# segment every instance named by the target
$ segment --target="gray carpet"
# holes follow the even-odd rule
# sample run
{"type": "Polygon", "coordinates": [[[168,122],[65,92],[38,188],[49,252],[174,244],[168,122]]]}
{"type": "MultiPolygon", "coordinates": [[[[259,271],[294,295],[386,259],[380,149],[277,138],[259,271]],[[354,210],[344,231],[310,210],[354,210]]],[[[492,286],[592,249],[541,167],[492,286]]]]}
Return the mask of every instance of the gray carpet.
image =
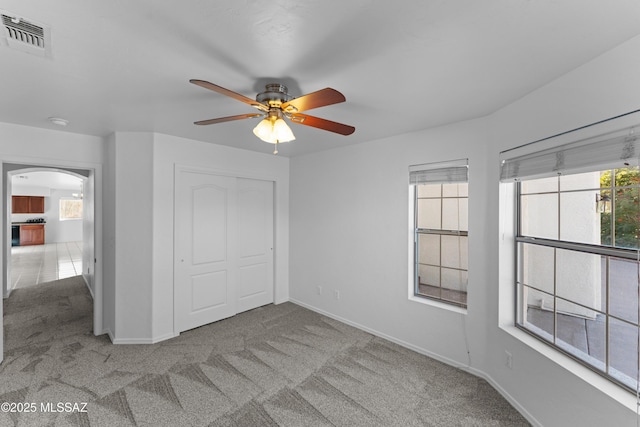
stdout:
{"type": "Polygon", "coordinates": [[[178,337],[155,345],[112,345],[106,336],[94,337],[92,333],[91,299],[82,280],[79,276],[16,291],[4,302],[5,360],[0,367],[0,402],[36,404],[32,413],[0,412],[0,426],[395,426],[524,426],[529,424],[486,381],[291,303],[265,306],[182,334],[178,337]],[[81,406],[56,408],[58,403],[87,404],[85,413],[81,406]]]}

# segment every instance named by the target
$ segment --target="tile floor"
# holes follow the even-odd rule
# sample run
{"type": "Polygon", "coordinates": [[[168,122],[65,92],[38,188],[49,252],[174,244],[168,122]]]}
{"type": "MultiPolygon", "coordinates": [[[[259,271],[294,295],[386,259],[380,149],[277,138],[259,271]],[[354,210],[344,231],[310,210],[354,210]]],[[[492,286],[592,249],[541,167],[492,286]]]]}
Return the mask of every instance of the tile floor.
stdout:
{"type": "Polygon", "coordinates": [[[66,242],[62,243],[51,243],[42,245],[24,246],[12,246],[11,261],[11,279],[13,288],[23,288],[39,284],[82,274],[82,242],[66,242]]]}

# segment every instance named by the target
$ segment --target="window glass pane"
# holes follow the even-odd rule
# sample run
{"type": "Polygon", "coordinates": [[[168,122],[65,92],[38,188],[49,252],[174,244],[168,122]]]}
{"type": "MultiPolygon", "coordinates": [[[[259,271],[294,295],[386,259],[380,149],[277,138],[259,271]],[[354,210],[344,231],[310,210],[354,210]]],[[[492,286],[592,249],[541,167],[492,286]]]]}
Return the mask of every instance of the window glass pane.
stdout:
{"type": "Polygon", "coordinates": [[[554,192],[558,191],[558,177],[551,177],[549,178],[535,179],[523,181],[521,184],[521,194],[539,193],[550,192],[554,192]]]}
{"type": "Polygon", "coordinates": [[[428,234],[418,234],[418,262],[422,264],[440,265],[440,235],[428,234]]]}
{"type": "Polygon", "coordinates": [[[76,219],[82,219],[82,200],[78,199],[60,199],[59,204],[59,217],[61,220],[76,219]]]}
{"type": "Polygon", "coordinates": [[[527,236],[551,239],[558,239],[558,198],[557,194],[544,194],[542,195],[524,195],[520,197],[520,210],[522,234],[527,236]]]}
{"type": "Polygon", "coordinates": [[[559,179],[560,183],[560,191],[595,189],[600,188],[600,178],[601,172],[597,171],[593,172],[577,174],[561,175],[559,179]]]}
{"type": "Polygon", "coordinates": [[[466,236],[460,236],[458,237],[460,248],[460,266],[459,268],[463,269],[468,270],[468,237],[466,236]]]}
{"type": "Polygon", "coordinates": [[[468,183],[464,182],[466,183],[458,183],[458,193],[460,197],[468,197],[468,183]]]}
{"type": "Polygon", "coordinates": [[[615,319],[610,319],[609,326],[609,356],[610,354],[609,372],[613,377],[632,388],[635,389],[637,385],[638,371],[638,327],[615,319]]]}
{"type": "Polygon", "coordinates": [[[441,229],[441,199],[418,199],[418,214],[417,227],[424,229],[441,229]]]}
{"type": "Polygon", "coordinates": [[[459,199],[458,212],[459,226],[458,230],[463,231],[468,231],[468,199],[466,198],[459,199]]]}
{"type": "MultiPolygon", "coordinates": [[[[565,299],[596,310],[601,310],[606,302],[602,284],[602,260],[600,255],[560,249],[556,249],[556,289],[557,295],[565,299]]],[[[596,314],[591,310],[573,304],[569,305],[558,303],[558,310],[566,313],[591,318],[596,314]],[[568,310],[576,310],[572,312],[568,310]]]]}
{"type": "Polygon", "coordinates": [[[418,276],[419,284],[422,285],[440,286],[440,268],[436,266],[425,265],[423,264],[419,264],[418,272],[418,276]]]}
{"type": "MultiPolygon", "coordinates": [[[[557,334],[556,345],[576,357],[601,370],[605,370],[605,345],[606,341],[604,316],[600,315],[586,319],[582,317],[558,312],[556,317],[557,321],[557,334]]],[[[564,309],[569,312],[575,312],[580,310],[581,308],[563,300],[564,309]]],[[[558,310],[560,310],[560,305],[558,301],[558,310]]]]}
{"type": "Polygon", "coordinates": [[[638,323],[638,312],[639,308],[638,293],[638,270],[639,266],[638,262],[620,259],[611,257],[609,260],[609,295],[610,301],[609,306],[610,314],[636,324],[638,323]]]}
{"type": "Polygon", "coordinates": [[[441,286],[446,289],[467,292],[467,272],[461,270],[445,268],[441,268],[441,286]]]}
{"type": "Polygon", "coordinates": [[[553,342],[554,330],[553,299],[551,296],[525,286],[521,286],[521,294],[523,301],[527,301],[523,308],[526,313],[526,319],[523,326],[535,333],[546,340],[553,342]],[[552,300],[548,307],[542,308],[539,304],[545,300],[552,300]]]}
{"type": "Polygon", "coordinates": [[[554,291],[554,266],[555,260],[553,248],[543,246],[527,244],[520,244],[521,250],[521,276],[520,281],[524,284],[552,294],[554,291]]]}
{"type": "Polygon", "coordinates": [[[421,284],[420,286],[419,284],[418,294],[423,296],[427,296],[432,298],[441,299],[442,294],[442,290],[443,289],[438,286],[425,285],[421,284]]]}
{"type": "Polygon", "coordinates": [[[459,220],[459,199],[455,198],[451,199],[442,199],[442,230],[459,230],[460,221],[459,220]]]}
{"type": "Polygon", "coordinates": [[[640,231],[640,203],[639,190],[636,186],[635,188],[623,188],[615,190],[614,201],[614,219],[615,223],[614,246],[618,247],[638,249],[638,239],[640,231]]]}
{"type": "Polygon", "coordinates": [[[560,240],[592,244],[600,244],[601,235],[600,214],[597,209],[600,190],[592,190],[590,191],[577,191],[560,194],[560,240]]]}
{"type": "Polygon", "coordinates": [[[443,184],[442,187],[442,197],[457,197],[459,196],[458,191],[458,185],[457,183],[453,183],[451,184],[443,184]]]}
{"type": "Polygon", "coordinates": [[[468,260],[467,251],[467,237],[463,236],[456,236],[442,235],[442,255],[441,264],[442,266],[460,269],[467,269],[468,260]]]}
{"type": "Polygon", "coordinates": [[[441,198],[441,184],[421,184],[417,186],[417,194],[418,198],[434,197],[441,198]]]}
{"type": "Polygon", "coordinates": [[[611,222],[612,214],[612,207],[611,190],[601,190],[598,201],[598,209],[600,217],[600,240],[602,245],[613,245],[612,234],[612,226],[611,222]]]}
{"type": "MultiPolygon", "coordinates": [[[[619,187],[632,186],[636,186],[640,185],[640,170],[638,166],[631,166],[633,167],[615,169],[615,186],[619,187]]],[[[610,180],[610,172],[606,171],[609,173],[609,182],[610,180]]]]}

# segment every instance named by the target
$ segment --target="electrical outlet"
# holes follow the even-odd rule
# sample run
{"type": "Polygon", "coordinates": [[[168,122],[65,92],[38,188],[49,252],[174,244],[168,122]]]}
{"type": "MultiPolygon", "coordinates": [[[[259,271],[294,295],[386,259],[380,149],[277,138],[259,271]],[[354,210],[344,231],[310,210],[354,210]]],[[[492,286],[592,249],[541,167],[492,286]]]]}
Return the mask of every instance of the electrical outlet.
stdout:
{"type": "Polygon", "coordinates": [[[317,295],[322,295],[322,286],[318,285],[317,288],[317,295]]]}
{"type": "Polygon", "coordinates": [[[337,300],[341,299],[340,298],[340,291],[338,290],[334,290],[334,298],[337,300]]]}
{"type": "Polygon", "coordinates": [[[511,353],[507,351],[505,351],[505,364],[507,368],[512,369],[513,365],[513,357],[511,353]]]}

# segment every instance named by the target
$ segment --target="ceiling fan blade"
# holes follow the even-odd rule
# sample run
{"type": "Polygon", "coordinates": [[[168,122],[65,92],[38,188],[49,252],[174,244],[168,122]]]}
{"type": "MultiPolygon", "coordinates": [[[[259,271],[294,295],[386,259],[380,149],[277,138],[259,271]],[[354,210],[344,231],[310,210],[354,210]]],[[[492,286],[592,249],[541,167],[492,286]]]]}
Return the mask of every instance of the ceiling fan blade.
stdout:
{"type": "Polygon", "coordinates": [[[299,112],[334,104],[344,102],[346,99],[343,94],[332,88],[327,88],[299,97],[284,103],[281,107],[283,111],[292,113],[299,112]]]}
{"type": "Polygon", "coordinates": [[[349,135],[355,132],[355,127],[340,123],[316,117],[303,114],[291,114],[290,118],[292,122],[325,130],[343,135],[349,135]]]}
{"type": "Polygon", "coordinates": [[[264,111],[268,111],[269,107],[255,100],[230,90],[206,81],[195,79],[191,79],[190,82],[194,84],[202,87],[216,92],[230,97],[264,111]]]}
{"type": "Polygon", "coordinates": [[[225,122],[230,121],[239,120],[249,118],[262,117],[264,114],[254,113],[249,113],[251,114],[246,114],[224,117],[211,119],[198,121],[194,122],[194,124],[199,125],[207,125],[225,122]]]}

